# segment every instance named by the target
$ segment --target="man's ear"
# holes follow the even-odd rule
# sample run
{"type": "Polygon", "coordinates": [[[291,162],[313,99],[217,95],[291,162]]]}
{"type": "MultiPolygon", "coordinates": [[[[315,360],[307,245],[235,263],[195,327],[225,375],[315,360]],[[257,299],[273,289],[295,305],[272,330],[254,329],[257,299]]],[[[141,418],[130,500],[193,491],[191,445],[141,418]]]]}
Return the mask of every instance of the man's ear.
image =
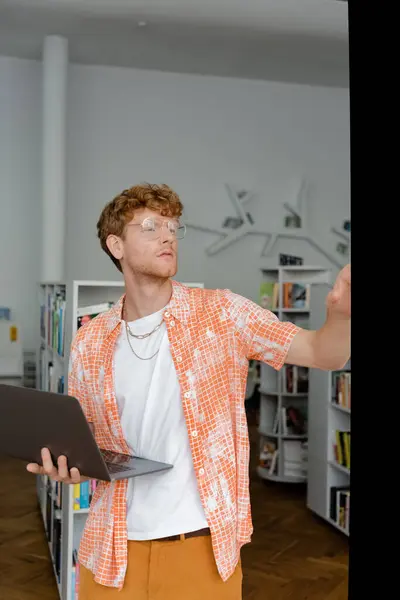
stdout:
{"type": "Polygon", "coordinates": [[[123,257],[123,248],[122,239],[117,236],[112,234],[107,237],[106,243],[108,248],[111,253],[117,260],[121,260],[123,257]]]}

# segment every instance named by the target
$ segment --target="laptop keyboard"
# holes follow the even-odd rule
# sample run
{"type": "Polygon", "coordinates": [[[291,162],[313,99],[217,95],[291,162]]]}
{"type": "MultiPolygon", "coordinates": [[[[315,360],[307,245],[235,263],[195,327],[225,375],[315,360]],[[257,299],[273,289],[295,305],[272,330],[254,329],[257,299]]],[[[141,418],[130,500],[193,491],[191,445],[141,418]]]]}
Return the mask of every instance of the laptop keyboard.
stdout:
{"type": "Polygon", "coordinates": [[[131,470],[131,467],[124,465],[113,463],[106,463],[108,471],[111,473],[123,472],[124,471],[131,470]]]}

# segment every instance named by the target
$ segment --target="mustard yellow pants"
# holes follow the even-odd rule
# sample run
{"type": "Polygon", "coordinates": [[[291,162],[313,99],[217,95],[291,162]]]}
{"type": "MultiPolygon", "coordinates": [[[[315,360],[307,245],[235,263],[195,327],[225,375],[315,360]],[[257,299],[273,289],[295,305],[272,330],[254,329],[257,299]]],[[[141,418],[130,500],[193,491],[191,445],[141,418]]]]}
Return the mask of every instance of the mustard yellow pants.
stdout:
{"type": "Polygon", "coordinates": [[[211,543],[211,537],[209,536],[189,538],[175,541],[128,541],[128,566],[123,589],[105,587],[94,582],[92,573],[80,565],[79,588],[78,600],[242,600],[242,569],[240,560],[231,577],[224,583],[217,570],[211,543]]]}

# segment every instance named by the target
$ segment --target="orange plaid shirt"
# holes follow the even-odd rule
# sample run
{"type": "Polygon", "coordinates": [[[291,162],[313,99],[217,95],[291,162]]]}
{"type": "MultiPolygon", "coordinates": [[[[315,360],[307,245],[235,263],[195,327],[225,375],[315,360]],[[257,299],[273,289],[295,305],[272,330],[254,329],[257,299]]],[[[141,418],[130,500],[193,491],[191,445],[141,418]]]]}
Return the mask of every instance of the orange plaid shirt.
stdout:
{"type": "MultiPolygon", "coordinates": [[[[298,327],[289,322],[282,322],[271,312],[228,290],[209,290],[188,287],[173,281],[173,294],[164,314],[173,360],[177,373],[200,495],[209,525],[217,568],[224,582],[232,574],[239,559],[241,546],[249,542],[253,531],[249,492],[249,441],[244,403],[249,359],[265,362],[278,370],[283,366],[287,352],[298,327]]],[[[130,453],[120,423],[113,378],[113,361],[115,344],[120,332],[124,294],[117,304],[79,329],[71,345],[68,382],[68,393],[78,398],[88,421],[94,423],[96,441],[101,448],[123,453],[130,453]]],[[[126,479],[115,482],[99,482],[92,501],[79,548],[79,561],[94,573],[95,581],[106,586],[122,588],[127,566],[126,479]]]]}

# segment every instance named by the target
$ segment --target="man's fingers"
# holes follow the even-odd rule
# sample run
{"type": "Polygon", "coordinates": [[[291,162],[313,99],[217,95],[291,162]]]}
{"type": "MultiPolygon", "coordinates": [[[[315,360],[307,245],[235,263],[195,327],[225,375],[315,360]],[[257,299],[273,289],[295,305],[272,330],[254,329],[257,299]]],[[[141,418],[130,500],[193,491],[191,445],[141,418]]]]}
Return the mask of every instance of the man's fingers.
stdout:
{"type": "Polygon", "coordinates": [[[81,476],[79,470],[76,468],[71,468],[70,473],[71,482],[74,483],[79,483],[80,481],[81,476]]]}
{"type": "Polygon", "coordinates": [[[41,467],[36,463],[29,463],[26,468],[27,468],[28,471],[34,474],[40,474],[41,472],[41,467]]]}
{"type": "Polygon", "coordinates": [[[71,468],[70,472],[68,469],[67,458],[64,456],[60,456],[58,459],[58,473],[61,480],[67,483],[79,483],[80,479],[80,471],[76,468],[71,468]]]}
{"type": "Polygon", "coordinates": [[[65,456],[60,456],[58,459],[58,474],[60,478],[64,480],[69,479],[70,476],[68,470],[67,460],[65,456]]]}
{"type": "Polygon", "coordinates": [[[69,472],[68,467],[67,458],[62,455],[57,459],[57,465],[54,465],[49,450],[45,447],[40,454],[42,455],[43,467],[36,463],[29,463],[26,467],[29,472],[38,475],[47,475],[54,481],[61,481],[65,483],[79,483],[81,479],[80,471],[76,468],[72,468],[69,472]]]}
{"type": "Polygon", "coordinates": [[[48,449],[44,448],[41,453],[42,457],[43,465],[44,470],[47,475],[53,478],[54,478],[58,476],[58,471],[56,467],[54,465],[52,460],[51,455],[48,449]]]}

